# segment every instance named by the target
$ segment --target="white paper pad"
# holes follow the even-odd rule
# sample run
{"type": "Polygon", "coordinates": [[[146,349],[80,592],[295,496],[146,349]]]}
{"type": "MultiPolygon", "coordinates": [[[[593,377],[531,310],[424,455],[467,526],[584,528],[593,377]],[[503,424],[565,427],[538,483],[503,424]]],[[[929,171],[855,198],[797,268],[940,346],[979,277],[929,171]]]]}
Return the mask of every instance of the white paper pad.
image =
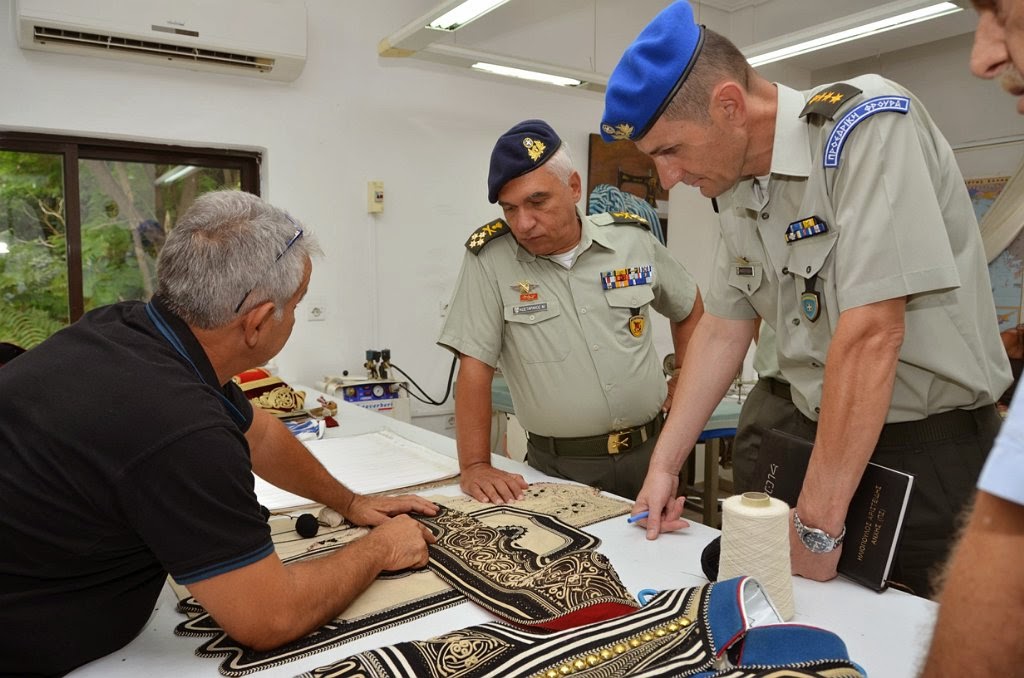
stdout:
{"type": "MultiPolygon", "coordinates": [[[[302,442],[330,474],[356,493],[365,494],[393,491],[424,483],[455,477],[459,472],[458,461],[386,430],[346,437],[330,438],[302,442]]],[[[276,487],[254,474],[258,501],[272,511],[311,504],[315,502],[276,487]]]]}

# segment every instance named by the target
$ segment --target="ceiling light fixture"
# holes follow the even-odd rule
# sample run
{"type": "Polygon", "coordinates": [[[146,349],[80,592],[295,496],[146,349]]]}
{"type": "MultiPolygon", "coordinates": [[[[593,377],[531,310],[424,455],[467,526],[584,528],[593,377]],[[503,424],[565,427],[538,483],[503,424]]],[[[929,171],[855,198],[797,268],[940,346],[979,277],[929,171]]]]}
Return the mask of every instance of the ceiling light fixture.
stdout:
{"type": "Polygon", "coordinates": [[[449,31],[454,31],[466,25],[508,1],[509,0],[467,0],[447,12],[429,22],[426,27],[438,30],[449,31]]]}
{"type": "Polygon", "coordinates": [[[577,87],[583,84],[582,80],[539,72],[482,62],[472,64],[472,69],[498,75],[568,87],[577,87]]]}
{"type": "Polygon", "coordinates": [[[171,184],[184,178],[200,170],[199,167],[188,165],[179,165],[169,169],[154,181],[154,185],[158,186],[171,184]]]}
{"type": "MultiPolygon", "coordinates": [[[[793,35],[786,40],[792,44],[781,46],[764,43],[753,46],[744,50],[751,65],[755,67],[804,54],[872,35],[947,15],[963,9],[952,2],[940,2],[900,13],[892,16],[876,19],[870,16],[874,11],[863,12],[846,18],[844,22],[854,22],[853,27],[845,28],[827,25],[827,35],[800,40],[797,36],[798,42],[792,43],[793,35]]],[[[922,3],[901,3],[905,6],[922,3]]],[[[813,32],[820,35],[820,28],[813,32]]]]}

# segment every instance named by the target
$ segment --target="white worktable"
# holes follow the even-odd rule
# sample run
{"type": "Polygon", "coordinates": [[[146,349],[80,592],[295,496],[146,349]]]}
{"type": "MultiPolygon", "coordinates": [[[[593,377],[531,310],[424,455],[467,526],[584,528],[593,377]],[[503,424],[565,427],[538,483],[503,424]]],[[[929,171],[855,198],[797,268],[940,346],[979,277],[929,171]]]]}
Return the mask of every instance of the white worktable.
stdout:
{"type": "MultiPolygon", "coordinates": [[[[872,678],[907,678],[915,675],[930,637],[936,604],[892,589],[880,594],[841,579],[820,583],[794,577],[795,622],[823,627],[839,634],[847,645],[852,658],[864,667],[872,678]]],[[[643,529],[627,524],[624,515],[583,529],[603,540],[599,550],[610,558],[625,585],[633,594],[644,588],[679,588],[706,583],[699,563],[702,548],[719,533],[698,523],[683,532],[663,535],[656,541],[646,541],[643,529]]],[[[185,618],[175,611],[176,598],[167,586],[148,625],[128,646],[71,673],[76,678],[125,678],[173,676],[179,678],[218,676],[219,658],[196,658],[194,651],[204,639],[174,636],[173,628],[185,618]]],[[[405,640],[430,638],[444,632],[496,619],[468,601],[457,606],[333,648],[322,653],[252,674],[256,678],[290,676],[344,658],[350,654],[405,640]]],[[[456,456],[454,439],[345,403],[340,403],[338,428],[330,429],[332,435],[355,435],[385,428],[446,455],[456,456]]],[[[523,474],[531,483],[553,479],[519,462],[495,456],[494,465],[523,474]]],[[[459,494],[457,484],[425,494],[459,494]]],[[[103,612],[97,610],[97,624],[102,622],[103,612]]]]}

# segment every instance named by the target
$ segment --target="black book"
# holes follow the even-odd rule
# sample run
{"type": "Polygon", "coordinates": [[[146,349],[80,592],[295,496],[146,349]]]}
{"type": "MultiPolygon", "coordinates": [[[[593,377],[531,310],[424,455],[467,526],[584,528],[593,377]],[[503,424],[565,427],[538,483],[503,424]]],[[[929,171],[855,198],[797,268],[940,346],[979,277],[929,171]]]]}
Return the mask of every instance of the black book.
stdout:
{"type": "MultiPolygon", "coordinates": [[[[913,487],[914,476],[870,461],[849,504],[843,548],[837,568],[839,574],[876,591],[885,590],[913,487]]],[[[799,496],[813,447],[813,442],[773,428],[763,436],[754,473],[755,486],[794,507],[799,496]]]]}

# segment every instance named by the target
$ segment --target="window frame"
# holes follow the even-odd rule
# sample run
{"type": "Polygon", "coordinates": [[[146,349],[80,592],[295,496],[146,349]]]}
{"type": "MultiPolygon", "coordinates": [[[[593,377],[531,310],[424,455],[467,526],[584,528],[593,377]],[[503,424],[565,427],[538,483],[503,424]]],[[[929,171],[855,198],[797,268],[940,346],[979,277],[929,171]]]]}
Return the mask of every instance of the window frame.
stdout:
{"type": "Polygon", "coordinates": [[[207,147],[199,147],[40,133],[0,131],[0,151],[7,151],[61,155],[62,163],[67,253],[69,323],[77,321],[84,314],[83,274],[81,252],[81,214],[79,168],[79,160],[102,160],[159,164],[211,166],[239,171],[240,189],[259,196],[262,153],[255,151],[207,147]]]}

